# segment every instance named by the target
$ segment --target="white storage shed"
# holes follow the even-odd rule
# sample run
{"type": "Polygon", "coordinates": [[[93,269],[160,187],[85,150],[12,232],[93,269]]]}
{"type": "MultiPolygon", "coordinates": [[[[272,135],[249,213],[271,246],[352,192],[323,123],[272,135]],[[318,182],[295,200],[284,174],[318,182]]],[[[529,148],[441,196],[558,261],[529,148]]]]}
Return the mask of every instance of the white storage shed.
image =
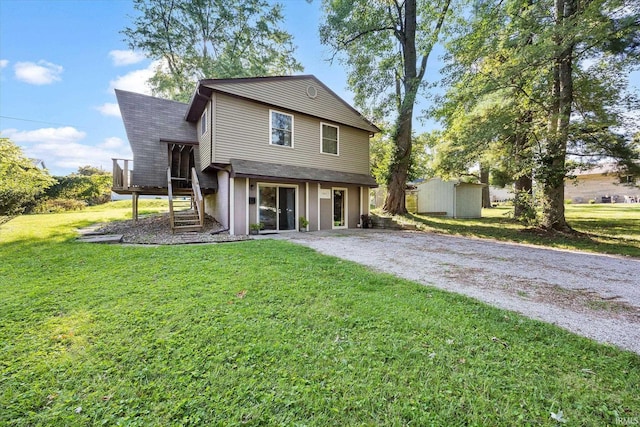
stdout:
{"type": "Polygon", "coordinates": [[[449,217],[458,218],[480,218],[482,206],[482,192],[483,184],[461,182],[457,180],[448,181],[444,181],[439,178],[432,178],[417,185],[417,212],[427,214],[437,214],[449,217]]]}

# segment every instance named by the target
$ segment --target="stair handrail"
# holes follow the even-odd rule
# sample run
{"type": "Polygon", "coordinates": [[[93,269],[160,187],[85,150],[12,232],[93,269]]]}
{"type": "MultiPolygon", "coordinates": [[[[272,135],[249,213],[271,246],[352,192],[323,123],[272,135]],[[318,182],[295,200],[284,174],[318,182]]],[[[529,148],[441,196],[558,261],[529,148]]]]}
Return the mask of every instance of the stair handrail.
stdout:
{"type": "Polygon", "coordinates": [[[167,177],[168,185],[167,189],[169,209],[170,222],[172,231],[174,230],[175,224],[174,220],[173,199],[172,180],[171,173],[171,169],[169,166],[167,169],[167,177]]]}
{"type": "Polygon", "coordinates": [[[198,215],[200,226],[203,227],[204,225],[204,202],[198,178],[195,167],[193,167],[191,171],[192,173],[191,179],[194,198],[194,205],[198,215]]]}

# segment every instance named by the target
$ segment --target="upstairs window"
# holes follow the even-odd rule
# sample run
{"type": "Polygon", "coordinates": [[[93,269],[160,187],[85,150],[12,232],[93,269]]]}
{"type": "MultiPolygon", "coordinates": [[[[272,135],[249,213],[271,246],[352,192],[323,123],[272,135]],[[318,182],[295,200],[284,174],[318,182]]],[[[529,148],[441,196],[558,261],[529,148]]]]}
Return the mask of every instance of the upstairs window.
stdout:
{"type": "Polygon", "coordinates": [[[271,137],[270,144],[289,147],[293,147],[293,116],[288,114],[270,110],[271,117],[270,122],[270,133],[271,137]]]}
{"type": "Polygon", "coordinates": [[[206,108],[202,115],[200,121],[200,134],[201,136],[205,134],[207,131],[207,111],[206,108]]]}
{"type": "Polygon", "coordinates": [[[323,123],[321,123],[321,152],[328,154],[338,155],[338,147],[339,131],[338,127],[323,123]]]}

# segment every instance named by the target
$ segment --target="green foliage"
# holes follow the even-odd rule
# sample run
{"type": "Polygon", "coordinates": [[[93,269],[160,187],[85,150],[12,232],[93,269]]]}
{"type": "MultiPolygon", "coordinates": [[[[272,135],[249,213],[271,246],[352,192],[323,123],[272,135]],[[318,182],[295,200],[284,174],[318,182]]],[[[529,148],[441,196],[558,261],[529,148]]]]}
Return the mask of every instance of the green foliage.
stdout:
{"type": "MultiPolygon", "coordinates": [[[[79,168],[77,173],[73,173],[67,176],[59,177],[55,177],[56,183],[46,191],[44,200],[41,201],[46,204],[48,200],[61,199],[72,200],[76,200],[88,205],[95,205],[108,202],[111,198],[112,175],[108,172],[91,166],[84,166],[79,168]]],[[[48,203],[52,207],[62,208],[66,205],[62,203],[53,204],[48,203]]],[[[47,211],[47,206],[39,207],[39,211],[47,211]]],[[[78,207],[74,204],[73,209],[78,207]]]]}
{"type": "MultiPolygon", "coordinates": [[[[379,184],[388,184],[391,177],[390,167],[393,157],[394,145],[390,136],[390,132],[387,128],[383,127],[381,132],[370,139],[370,169],[373,176],[379,184]]],[[[433,176],[433,172],[431,168],[432,158],[429,150],[431,134],[421,134],[412,138],[412,146],[411,161],[406,179],[409,181],[433,176]]]]}
{"type": "Polygon", "coordinates": [[[87,205],[82,201],[74,199],[63,199],[57,198],[55,199],[47,199],[39,203],[34,210],[37,213],[58,213],[68,211],[76,211],[84,209],[87,205]]]}
{"type": "Polygon", "coordinates": [[[131,48],[145,53],[148,57],[160,61],[151,83],[155,94],[179,101],[188,102],[194,89],[194,82],[199,79],[265,76],[288,74],[302,70],[302,66],[296,61],[293,55],[295,49],[291,35],[278,27],[283,20],[281,5],[263,0],[135,0],[134,7],[139,13],[131,25],[122,31],[131,48]]]}
{"type": "Polygon", "coordinates": [[[638,29],[639,3],[629,0],[603,0],[584,2],[569,0],[530,2],[512,0],[505,2],[492,1],[476,3],[470,24],[458,28],[449,46],[448,82],[453,83],[436,111],[447,128],[441,142],[436,148],[436,168],[459,171],[477,162],[488,164],[501,172],[501,181],[510,176],[516,183],[535,175],[543,195],[543,226],[561,228],[565,222],[561,208],[563,200],[562,187],[564,178],[573,167],[567,160],[576,159],[588,164],[604,158],[615,158],[626,174],[637,169],[640,152],[625,128],[625,112],[638,110],[638,100],[627,88],[627,75],[638,63],[638,29]],[[557,13],[555,6],[565,13],[557,13]]]}
{"type": "Polygon", "coordinates": [[[117,210],[94,206],[81,213],[22,216],[0,227],[0,340],[3,344],[0,425],[19,426],[110,425],[304,425],[315,426],[388,425],[555,425],[549,414],[561,409],[566,420],[584,425],[608,425],[639,407],[640,357],[572,334],[567,331],[462,297],[383,274],[287,242],[264,240],[231,244],[152,247],[84,244],[73,241],[75,226],[121,217],[130,210],[122,203],[117,210]]]}
{"type": "Polygon", "coordinates": [[[514,205],[518,205],[520,208],[514,214],[515,219],[526,226],[537,226],[539,223],[536,204],[533,196],[527,192],[523,191],[516,191],[514,198],[514,205]]]}
{"type": "Polygon", "coordinates": [[[36,167],[31,160],[24,156],[20,148],[7,138],[0,138],[0,217],[17,215],[34,205],[36,198],[54,182],[47,172],[36,167]]]}

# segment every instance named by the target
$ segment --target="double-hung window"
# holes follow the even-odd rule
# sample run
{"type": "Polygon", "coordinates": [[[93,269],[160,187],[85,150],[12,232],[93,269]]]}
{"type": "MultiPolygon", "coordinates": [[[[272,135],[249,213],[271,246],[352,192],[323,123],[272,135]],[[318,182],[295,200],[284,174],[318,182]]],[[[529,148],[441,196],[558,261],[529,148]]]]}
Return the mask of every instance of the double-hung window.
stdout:
{"type": "Polygon", "coordinates": [[[337,155],[339,154],[338,148],[339,138],[339,127],[331,125],[325,123],[321,123],[321,152],[323,153],[337,155]]]}
{"type": "Polygon", "coordinates": [[[293,147],[293,116],[285,113],[271,110],[270,113],[270,144],[289,147],[293,147]]]}

